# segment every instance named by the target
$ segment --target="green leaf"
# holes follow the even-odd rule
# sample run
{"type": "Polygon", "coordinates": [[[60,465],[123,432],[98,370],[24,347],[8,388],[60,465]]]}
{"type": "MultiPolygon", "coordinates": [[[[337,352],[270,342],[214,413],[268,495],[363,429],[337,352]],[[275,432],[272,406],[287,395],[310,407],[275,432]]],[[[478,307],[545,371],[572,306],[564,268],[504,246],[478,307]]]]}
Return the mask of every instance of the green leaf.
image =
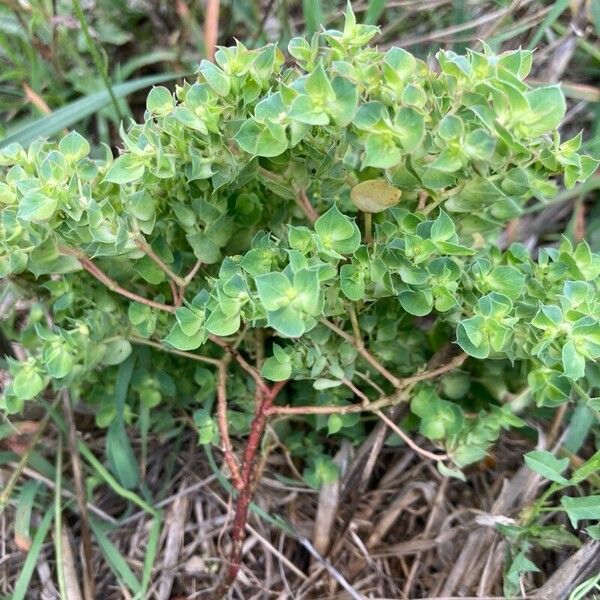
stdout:
{"type": "Polygon", "coordinates": [[[142,594],[141,585],[133,573],[127,561],[121,554],[115,545],[111,542],[106,534],[106,525],[98,521],[92,516],[90,516],[89,522],[96,542],[107,564],[116,576],[118,581],[129,589],[135,595],[142,594]]]}
{"type": "Polygon", "coordinates": [[[417,316],[424,316],[430,313],[433,308],[433,296],[430,290],[409,290],[399,294],[400,303],[407,313],[417,316]]]}
{"type": "Polygon", "coordinates": [[[284,381],[290,378],[292,371],[291,360],[281,361],[275,355],[266,359],[261,370],[261,375],[271,381],[284,381]]]}
{"type": "Polygon", "coordinates": [[[432,225],[431,232],[431,238],[433,242],[447,241],[455,235],[455,226],[453,221],[444,211],[440,211],[439,215],[432,225]]]}
{"type": "Polygon", "coordinates": [[[105,176],[105,180],[117,184],[124,184],[136,181],[143,176],[145,169],[144,162],[137,156],[130,154],[124,154],[115,160],[109,169],[105,176]]]}
{"type": "Polygon", "coordinates": [[[328,109],[338,127],[345,127],[350,123],[356,114],[358,97],[358,93],[357,86],[345,78],[340,77],[336,77],[332,83],[335,96],[335,100],[328,105],[328,109]]]}
{"type": "Polygon", "coordinates": [[[192,335],[186,335],[178,323],[173,326],[173,327],[164,341],[178,350],[187,351],[196,349],[206,341],[206,334],[203,328],[192,335]]]}
{"type": "Polygon", "coordinates": [[[363,299],[365,291],[364,275],[353,265],[346,264],[341,266],[340,273],[341,287],[342,291],[347,298],[353,301],[357,302],[363,299]]]}
{"type": "Polygon", "coordinates": [[[268,324],[283,335],[294,338],[302,336],[306,330],[306,324],[300,313],[293,306],[285,306],[277,310],[268,312],[268,324]]]}
{"type": "Polygon", "coordinates": [[[307,95],[301,94],[294,99],[291,106],[288,114],[291,119],[309,125],[327,125],[329,122],[329,117],[324,105],[317,103],[314,99],[307,95]]]}
{"type": "Polygon", "coordinates": [[[185,307],[176,308],[176,317],[180,328],[184,335],[189,336],[194,336],[200,329],[204,321],[203,314],[198,311],[185,307]]]}
{"type": "Polygon", "coordinates": [[[217,424],[206,409],[199,409],[194,412],[193,418],[198,430],[200,444],[213,444],[218,443],[219,436],[217,424]]]}
{"type": "Polygon", "coordinates": [[[339,211],[336,204],[335,204],[315,222],[314,227],[316,232],[321,238],[323,244],[326,249],[331,249],[341,254],[352,254],[360,246],[360,231],[354,222],[345,215],[339,211]]]}
{"type": "Polygon", "coordinates": [[[239,329],[241,323],[240,314],[238,313],[228,316],[219,307],[212,312],[206,322],[206,328],[209,332],[219,336],[227,336],[236,333],[239,329]]]}
{"type": "Polygon", "coordinates": [[[488,161],[492,155],[494,151],[496,143],[493,137],[483,129],[476,129],[468,134],[464,147],[467,154],[474,159],[484,161],[488,161]]]}
{"type": "Polygon", "coordinates": [[[76,162],[87,156],[90,151],[90,147],[89,143],[85,138],[75,131],[72,131],[61,139],[58,146],[60,151],[69,162],[76,162]]]}
{"type": "Polygon", "coordinates": [[[335,95],[332,85],[323,67],[322,63],[321,63],[306,77],[305,84],[305,91],[312,100],[317,100],[324,103],[332,99],[335,95]]]}
{"type": "Polygon", "coordinates": [[[197,259],[206,264],[213,264],[218,262],[221,258],[221,252],[219,248],[203,231],[199,233],[191,234],[185,236],[192,249],[197,259]]]}
{"type": "Polygon", "coordinates": [[[173,117],[186,128],[194,130],[204,135],[208,135],[208,130],[205,122],[194,113],[190,108],[183,106],[177,106],[173,111],[173,117]]]}
{"type": "Polygon", "coordinates": [[[588,459],[585,463],[575,470],[572,476],[571,481],[575,483],[578,483],[599,472],[600,472],[600,450],[598,450],[593,456],[588,459]]]}
{"type": "Polygon", "coordinates": [[[320,488],[321,485],[336,482],[339,476],[339,468],[327,455],[318,455],[311,466],[303,471],[303,475],[308,485],[316,489],[320,488]]]}
{"type": "Polygon", "coordinates": [[[198,70],[202,74],[209,85],[218,95],[223,96],[229,95],[231,87],[231,82],[230,77],[226,74],[217,66],[213,63],[207,60],[202,60],[198,70]]]}
{"type": "Polygon", "coordinates": [[[577,350],[573,340],[570,340],[565,343],[562,349],[562,360],[564,375],[570,379],[575,381],[581,378],[585,375],[585,359],[577,350]]]}
{"type": "MultiPolygon", "coordinates": [[[[307,32],[310,36],[315,33],[323,22],[323,17],[320,0],[302,0],[303,14],[307,32]]],[[[293,39],[297,40],[300,38],[295,38],[293,39]]],[[[293,56],[297,55],[292,54],[293,56]]]]}
{"type": "Polygon", "coordinates": [[[438,125],[438,135],[444,140],[449,142],[455,140],[460,140],[464,134],[464,125],[461,119],[453,115],[447,115],[442,119],[438,125]]]}
{"type": "Polygon", "coordinates": [[[173,108],[175,103],[171,92],[164,86],[152,87],[148,95],[146,103],[147,110],[153,114],[162,115],[168,114],[173,108]]]}
{"type": "Polygon", "coordinates": [[[487,275],[486,280],[492,290],[496,291],[508,297],[513,300],[517,299],[521,295],[526,277],[515,267],[509,266],[497,266],[487,275]]]}
{"type": "Polygon", "coordinates": [[[30,191],[25,196],[19,205],[18,218],[24,221],[40,223],[50,220],[53,216],[58,206],[58,198],[49,196],[37,191],[30,191]]]}
{"type": "Polygon", "coordinates": [[[127,489],[133,489],[138,486],[139,478],[139,472],[136,459],[124,426],[120,420],[116,419],[110,424],[106,438],[106,456],[113,472],[121,484],[127,489]]]}
{"type": "Polygon", "coordinates": [[[286,276],[278,272],[274,272],[258,276],[254,279],[261,302],[267,311],[276,311],[290,303],[295,294],[292,284],[286,276]]]}
{"type": "Polygon", "coordinates": [[[365,148],[365,153],[363,161],[363,168],[370,167],[385,169],[391,168],[399,164],[402,160],[402,152],[395,144],[390,134],[371,133],[366,137],[365,148]]]}
{"type": "Polygon", "coordinates": [[[533,562],[526,557],[524,551],[521,551],[513,560],[506,574],[506,578],[512,583],[516,585],[519,583],[521,574],[529,572],[539,572],[539,570],[533,562]]]}
{"type": "Polygon", "coordinates": [[[565,485],[569,483],[567,479],[561,475],[568,466],[569,462],[569,458],[557,459],[552,453],[545,451],[532,451],[524,455],[524,460],[528,467],[548,480],[565,485]]]}
{"type": "Polygon", "coordinates": [[[486,322],[484,317],[480,316],[475,316],[460,322],[457,328],[457,342],[462,349],[469,355],[479,359],[484,359],[488,357],[491,349],[488,339],[484,336],[483,331],[486,322]]]}
{"type": "Polygon", "coordinates": [[[44,351],[44,360],[48,373],[52,378],[59,379],[68,375],[72,368],[74,363],[73,356],[63,344],[47,346],[44,351]]]}
{"type": "Polygon", "coordinates": [[[44,386],[43,380],[35,368],[32,368],[27,365],[20,367],[15,376],[13,382],[13,391],[19,400],[29,400],[35,397],[43,390],[44,386]]]}
{"type": "Polygon", "coordinates": [[[31,590],[30,584],[32,576],[37,564],[42,551],[44,542],[50,529],[54,515],[54,507],[51,505],[45,513],[34,536],[31,546],[24,561],[21,566],[18,577],[14,584],[11,600],[25,600],[31,590]]]}
{"type": "Polygon", "coordinates": [[[393,47],[385,53],[383,60],[385,66],[389,68],[384,70],[386,76],[391,73],[402,80],[406,80],[412,75],[415,70],[417,65],[416,60],[410,53],[403,49],[397,47],[393,47]]]}
{"type": "Polygon", "coordinates": [[[407,152],[413,152],[419,148],[424,138],[425,130],[425,124],[423,116],[413,108],[409,107],[402,107],[397,113],[394,120],[394,129],[402,147],[407,152]]]}
{"type": "Polygon", "coordinates": [[[260,124],[253,120],[246,120],[234,138],[242,150],[254,156],[273,157],[278,156],[284,152],[288,146],[288,141],[285,133],[285,129],[279,124],[270,122],[264,124],[260,124]]]}
{"type": "MultiPolygon", "coordinates": [[[[0,149],[14,143],[19,143],[24,146],[28,146],[33,141],[40,138],[48,138],[99,111],[105,106],[111,103],[111,96],[107,90],[101,90],[67,104],[49,115],[33,121],[0,140],[0,149]]],[[[115,98],[121,98],[154,84],[180,78],[182,73],[167,73],[158,75],[151,75],[111,86],[115,98]]]]}
{"type": "Polygon", "coordinates": [[[591,526],[588,526],[586,529],[587,534],[593,539],[596,540],[600,540],[600,525],[595,525],[591,526]]]}
{"type": "Polygon", "coordinates": [[[293,288],[297,295],[292,299],[292,304],[303,312],[310,315],[315,316],[319,315],[322,311],[319,275],[319,271],[315,268],[302,268],[294,274],[293,288]]]}
{"type": "Polygon", "coordinates": [[[556,86],[550,86],[546,87],[539,87],[526,93],[526,97],[531,107],[531,111],[524,124],[531,136],[538,136],[556,129],[561,122],[566,112],[566,105],[564,97],[560,87],[556,86]]]}
{"type": "Polygon", "coordinates": [[[116,417],[109,427],[106,438],[106,455],[112,471],[122,486],[127,489],[133,489],[138,486],[140,475],[137,461],[124,426],[124,414],[126,399],[133,371],[135,360],[131,355],[127,360],[121,363],[117,373],[114,402],[116,409],[116,417]]]}
{"type": "Polygon", "coordinates": [[[567,513],[573,527],[577,528],[579,520],[596,520],[600,519],[600,495],[589,495],[591,496],[577,497],[562,496],[561,500],[561,504],[567,513]]]}
{"type": "Polygon", "coordinates": [[[439,461],[436,464],[438,470],[442,476],[446,477],[450,477],[461,480],[466,482],[466,478],[462,470],[454,469],[447,467],[443,462],[439,461]]]}
{"type": "Polygon", "coordinates": [[[118,338],[120,339],[115,339],[106,344],[104,354],[101,362],[106,365],[116,365],[122,362],[131,354],[132,350],[130,342],[126,339],[118,338]]]}

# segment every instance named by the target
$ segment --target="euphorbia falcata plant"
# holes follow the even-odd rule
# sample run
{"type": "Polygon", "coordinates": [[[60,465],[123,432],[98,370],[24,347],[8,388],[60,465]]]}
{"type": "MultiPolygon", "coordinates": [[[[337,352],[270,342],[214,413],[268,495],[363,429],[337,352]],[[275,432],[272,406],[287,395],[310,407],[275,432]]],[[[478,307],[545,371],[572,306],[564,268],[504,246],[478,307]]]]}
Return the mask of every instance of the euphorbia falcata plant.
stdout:
{"type": "Polygon", "coordinates": [[[242,45],[218,50],[214,64],[203,60],[196,78],[172,92],[161,86],[149,92],[144,122],[121,130],[122,148],[116,160],[108,148],[91,151],[89,142],[73,131],[56,143],[39,140],[26,149],[13,145],[1,151],[1,271],[38,302],[17,333],[28,357],[10,362],[12,380],[2,394],[2,409],[12,414],[39,395],[67,388],[73,400],[94,409],[99,426],[109,427],[109,464],[124,486],[137,487],[140,479],[123,423],[169,432],[183,426],[180,409],[193,407],[201,443],[219,445],[238,501],[226,585],[239,569],[243,533],[267,419],[312,487],[337,478],[337,468],[329,457],[343,437],[359,444],[376,416],[398,402],[408,405],[413,416],[393,424],[395,434],[411,444],[417,431],[435,445],[441,471],[461,476],[460,468],[482,458],[502,429],[522,425],[511,401],[529,392],[537,405],[555,407],[572,399],[593,404],[585,369],[600,356],[599,259],[584,242],[540,249],[534,260],[524,245],[496,246],[504,227],[531,201],[544,202],[557,192],[557,179],[570,188],[593,173],[598,162],[578,153],[582,135],[562,141],[558,129],[566,109],[559,86],[530,88],[525,82],[533,56],[525,49],[494,55],[488,47],[462,55],[440,50],[435,69],[398,47],[382,52],[368,46],[377,28],[358,24],[348,10],[343,32],[323,31],[308,41],[298,37],[289,44],[290,63],[275,45],[252,51],[242,45]],[[114,402],[117,373],[126,381],[126,402],[114,402]],[[232,439],[246,436],[245,447],[232,439]]]}

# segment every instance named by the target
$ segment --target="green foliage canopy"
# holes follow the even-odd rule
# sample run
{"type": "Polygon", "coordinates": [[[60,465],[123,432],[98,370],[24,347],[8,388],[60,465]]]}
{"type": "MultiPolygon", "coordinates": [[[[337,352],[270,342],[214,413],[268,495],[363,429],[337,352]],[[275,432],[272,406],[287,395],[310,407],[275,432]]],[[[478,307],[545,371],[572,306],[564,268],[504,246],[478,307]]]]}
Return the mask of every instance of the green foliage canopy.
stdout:
{"type": "MultiPolygon", "coordinates": [[[[349,11],[343,31],[322,31],[309,41],[298,37],[289,44],[290,63],[274,45],[251,51],[242,46],[218,49],[214,64],[203,60],[196,79],[171,91],[158,86],[149,93],[144,122],[121,129],[122,152],[115,160],[108,148],[92,155],[89,142],[73,131],[56,143],[38,139],[26,149],[14,144],[0,151],[0,276],[18,278],[19,285],[50,307],[51,322],[37,304],[19,334],[29,358],[9,363],[12,377],[0,400],[3,411],[15,412],[45,389],[68,387],[98,409],[97,422],[106,426],[116,418],[115,404],[105,400],[117,366],[131,354],[131,343],[143,340],[176,350],[220,356],[214,337],[239,336],[239,350],[251,357],[260,356],[259,343],[268,348],[261,375],[272,381],[300,381],[288,401],[304,405],[346,405],[355,400],[347,381],[372,399],[388,384],[358,355],[357,346],[335,335],[321,320],[333,320],[344,330],[352,331],[379,361],[400,377],[416,373],[439,350],[454,342],[474,360],[437,382],[417,384],[411,396],[411,410],[421,433],[445,448],[458,467],[480,459],[501,429],[522,424],[505,401],[527,386],[538,404],[552,407],[570,400],[573,388],[589,403],[587,375],[600,355],[599,257],[585,243],[541,249],[534,261],[524,246],[515,243],[503,252],[495,244],[506,222],[519,216],[530,199],[547,200],[557,192],[556,177],[569,188],[584,180],[598,167],[595,159],[578,153],[582,135],[563,141],[557,131],[566,108],[559,86],[531,88],[523,81],[531,67],[532,53],[523,49],[494,56],[488,47],[462,55],[440,50],[435,69],[398,47],[382,52],[368,46],[377,28],[357,24],[349,11]],[[394,191],[381,211],[373,210],[373,241],[360,234],[361,215],[351,198],[351,190],[372,180],[381,192],[381,179],[394,191]],[[125,287],[155,304],[140,303],[120,293],[125,287]],[[81,267],[104,273],[104,286],[81,267]],[[190,280],[185,279],[197,260],[203,265],[190,280]],[[178,303],[176,286],[186,292],[178,303]],[[306,202],[319,214],[314,221],[306,202]]],[[[160,411],[165,423],[173,419],[172,410],[189,397],[202,408],[197,417],[204,442],[216,441],[216,429],[207,408],[215,391],[211,370],[152,348],[141,353],[132,379],[127,421],[135,420],[136,403],[160,411]]],[[[285,443],[312,466],[305,475],[315,485],[332,477],[332,467],[323,457],[319,431],[360,439],[365,426],[357,414],[305,416],[311,433],[299,439],[289,430],[285,443]]],[[[251,380],[240,372],[227,383],[237,407],[229,413],[233,433],[247,431],[251,380]]]]}

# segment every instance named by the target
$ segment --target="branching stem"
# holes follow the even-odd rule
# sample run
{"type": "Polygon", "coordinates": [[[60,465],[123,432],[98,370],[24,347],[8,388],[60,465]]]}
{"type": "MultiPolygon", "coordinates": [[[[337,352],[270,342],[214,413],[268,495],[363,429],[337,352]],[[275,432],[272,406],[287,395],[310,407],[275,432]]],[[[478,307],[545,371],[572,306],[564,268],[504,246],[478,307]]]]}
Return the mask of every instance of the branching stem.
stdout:
{"type": "Polygon", "coordinates": [[[240,492],[243,484],[236,457],[233,450],[229,433],[227,415],[227,405],[226,388],[227,370],[231,357],[230,353],[226,353],[222,360],[219,363],[218,372],[217,395],[217,413],[218,425],[224,454],[224,458],[230,472],[233,485],[240,492]]]}

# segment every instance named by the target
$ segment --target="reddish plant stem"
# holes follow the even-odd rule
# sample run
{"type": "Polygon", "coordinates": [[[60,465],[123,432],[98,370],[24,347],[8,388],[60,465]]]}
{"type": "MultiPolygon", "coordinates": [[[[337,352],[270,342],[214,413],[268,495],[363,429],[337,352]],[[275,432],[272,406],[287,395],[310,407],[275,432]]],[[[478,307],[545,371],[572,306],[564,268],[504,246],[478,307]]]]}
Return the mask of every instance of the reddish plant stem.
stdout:
{"type": "Polygon", "coordinates": [[[232,354],[232,355],[241,368],[247,372],[254,380],[258,388],[265,392],[269,391],[268,387],[258,371],[258,370],[248,363],[244,357],[234,348],[217,336],[210,335],[209,340],[232,354]]]}
{"type": "Polygon", "coordinates": [[[319,217],[319,214],[316,210],[312,205],[307,195],[305,190],[299,189],[296,198],[296,202],[302,210],[310,223],[314,224],[319,217]]]}
{"type": "Polygon", "coordinates": [[[173,281],[180,286],[185,286],[185,280],[171,270],[169,266],[160,258],[145,239],[140,236],[136,241],[136,245],[173,281]]]}
{"type": "Polygon", "coordinates": [[[85,270],[111,290],[129,299],[162,311],[174,313],[175,311],[175,307],[151,300],[138,295],[123,288],[92,263],[92,261],[86,258],[78,257],[80,263],[85,270]]]}
{"type": "Polygon", "coordinates": [[[227,415],[226,380],[227,376],[227,368],[229,364],[231,355],[228,352],[220,362],[218,372],[217,399],[217,414],[219,430],[224,454],[224,458],[230,472],[233,485],[238,491],[242,489],[243,482],[240,473],[238,464],[234,453],[229,434],[227,415]]]}
{"type": "Polygon", "coordinates": [[[232,546],[226,570],[222,580],[215,593],[216,599],[224,596],[238,574],[241,564],[243,544],[245,537],[249,507],[255,484],[255,473],[256,459],[269,413],[275,399],[286,382],[279,382],[270,388],[264,384],[256,389],[256,401],[255,412],[244,454],[241,477],[241,485],[236,504],[234,521],[232,527],[232,546]]]}

